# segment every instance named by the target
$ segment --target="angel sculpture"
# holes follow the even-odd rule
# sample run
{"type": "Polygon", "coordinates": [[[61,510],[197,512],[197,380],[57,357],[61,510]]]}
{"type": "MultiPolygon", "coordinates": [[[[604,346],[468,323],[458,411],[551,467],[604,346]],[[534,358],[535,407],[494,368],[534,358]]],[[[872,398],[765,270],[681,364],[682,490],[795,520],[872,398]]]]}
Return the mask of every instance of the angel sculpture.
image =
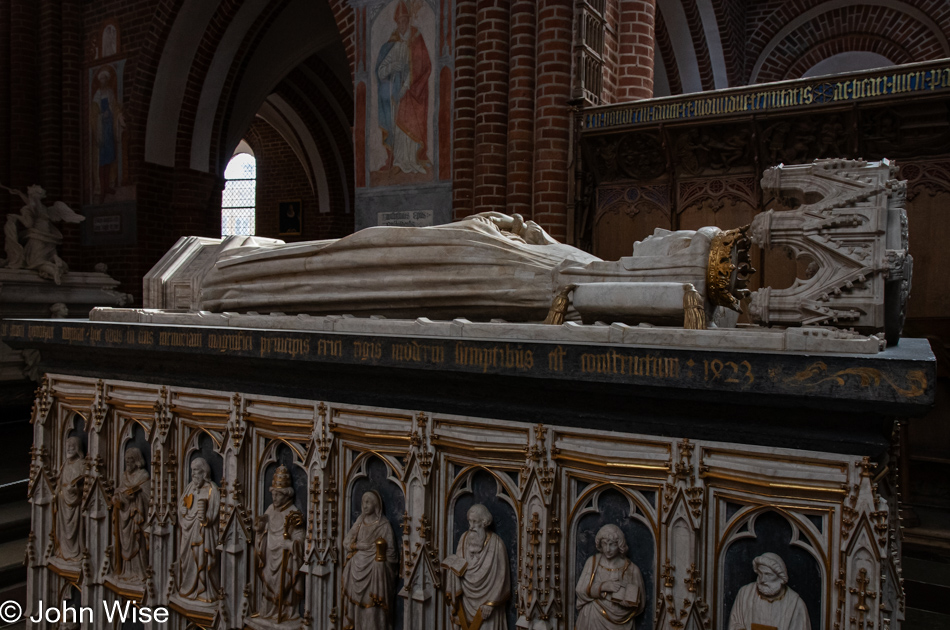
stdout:
{"type": "Polygon", "coordinates": [[[56,201],[50,206],[45,205],[42,200],[46,198],[46,192],[41,186],[35,185],[29,187],[26,194],[19,190],[12,189],[0,184],[0,188],[19,196],[25,204],[19,214],[9,213],[4,227],[6,259],[0,262],[0,267],[35,270],[41,277],[52,280],[58,285],[69,266],[56,254],[56,248],[62,241],[62,234],[52,223],[57,222],[78,223],[86,219],[61,201],[56,201]],[[22,235],[26,244],[21,244],[21,234],[17,225],[18,221],[25,229],[22,235]]]}

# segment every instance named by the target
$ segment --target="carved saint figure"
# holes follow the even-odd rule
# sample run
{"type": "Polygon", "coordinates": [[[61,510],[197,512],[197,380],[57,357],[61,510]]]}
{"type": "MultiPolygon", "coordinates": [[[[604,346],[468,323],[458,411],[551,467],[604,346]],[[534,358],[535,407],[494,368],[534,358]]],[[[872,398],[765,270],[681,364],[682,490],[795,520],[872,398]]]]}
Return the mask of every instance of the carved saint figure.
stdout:
{"type": "Polygon", "coordinates": [[[55,513],[54,524],[58,555],[66,560],[79,560],[81,556],[81,540],[82,536],[81,519],[81,506],[84,476],[84,455],[80,438],[73,436],[67,438],[65,444],[65,457],[60,469],[56,488],[54,505],[55,513]]]}
{"type": "Polygon", "coordinates": [[[298,573],[303,563],[305,527],[303,516],[294,504],[294,491],[288,469],[281,464],[275,472],[270,489],[272,502],[262,517],[258,518],[255,525],[256,533],[257,572],[261,596],[258,611],[260,617],[273,620],[278,623],[299,619],[299,605],[303,596],[303,576],[298,573]]]}
{"type": "Polygon", "coordinates": [[[6,260],[2,264],[8,268],[15,269],[24,268],[34,270],[42,277],[60,284],[63,276],[68,270],[68,265],[56,254],[56,248],[62,241],[62,233],[54,226],[52,222],[63,221],[76,224],[86,218],[78,214],[61,201],[54,202],[50,207],[44,204],[46,192],[41,186],[35,185],[28,188],[26,193],[0,185],[0,187],[20,197],[24,204],[19,214],[9,213],[4,227],[6,260]],[[21,244],[21,236],[17,223],[25,229],[25,245],[21,244]]]}
{"type": "Polygon", "coordinates": [[[475,504],[468,511],[469,530],[462,534],[455,554],[447,557],[443,562],[446,572],[446,596],[452,611],[453,623],[462,629],[507,630],[507,619],[504,606],[511,594],[507,551],[503,541],[497,534],[486,530],[492,522],[492,515],[483,504],[475,504]]]}
{"type": "Polygon", "coordinates": [[[360,515],[345,536],[343,546],[347,556],[342,578],[344,619],[343,630],[382,630],[391,627],[391,612],[397,557],[392,526],[383,514],[381,496],[375,491],[369,491],[362,494],[360,515]]]}
{"type": "Polygon", "coordinates": [[[587,560],[576,587],[578,615],[576,626],[577,630],[630,630],[633,626],[635,616],[642,612],[644,605],[644,587],[641,573],[638,567],[625,556],[628,549],[623,532],[615,524],[606,524],[597,532],[595,539],[595,546],[598,552],[587,560]]]}
{"type": "Polygon", "coordinates": [[[211,479],[210,466],[204,458],[196,457],[190,464],[191,477],[181,494],[179,505],[179,525],[181,529],[178,566],[179,594],[183,597],[204,602],[216,601],[218,588],[218,565],[216,552],[220,503],[220,491],[211,479]]]}
{"type": "Polygon", "coordinates": [[[798,594],[787,586],[788,579],[786,565],[780,556],[774,553],[766,553],[753,560],[753,567],[758,577],[756,582],[745,585],[739,591],[732,609],[729,624],[729,630],[810,630],[811,628],[806,606],[798,594]]]}
{"type": "Polygon", "coordinates": [[[135,580],[144,579],[149,564],[147,538],[144,528],[148,507],[150,492],[150,477],[145,465],[145,460],[139,448],[131,447],[125,450],[124,459],[125,469],[121,479],[113,495],[113,523],[115,558],[114,567],[114,575],[135,580]]]}
{"type": "Polygon", "coordinates": [[[406,173],[424,173],[429,165],[427,150],[429,83],[431,64],[429,53],[421,33],[411,22],[415,12],[405,0],[398,0],[394,15],[396,26],[387,42],[381,47],[376,69],[379,96],[378,113],[383,142],[387,155],[386,169],[397,168],[406,173]]]}

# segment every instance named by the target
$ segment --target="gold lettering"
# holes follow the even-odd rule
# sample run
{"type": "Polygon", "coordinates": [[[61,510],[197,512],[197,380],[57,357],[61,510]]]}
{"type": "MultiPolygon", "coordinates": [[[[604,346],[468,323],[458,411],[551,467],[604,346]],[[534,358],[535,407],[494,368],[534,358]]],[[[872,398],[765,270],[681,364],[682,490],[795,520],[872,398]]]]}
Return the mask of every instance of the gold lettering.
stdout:
{"type": "Polygon", "coordinates": [[[112,343],[123,343],[123,335],[121,331],[112,329],[107,329],[105,332],[105,338],[107,342],[112,343]]]}
{"type": "Polygon", "coordinates": [[[66,327],[61,328],[61,335],[63,340],[72,341],[83,341],[85,338],[85,329],[82,328],[66,327]]]}
{"type": "MultiPolygon", "coordinates": [[[[209,333],[208,338],[207,347],[223,353],[229,351],[253,351],[254,340],[249,334],[243,333],[227,333],[223,334],[213,333],[209,333]]],[[[262,340],[261,357],[264,353],[263,348],[263,337],[262,340]]]]}
{"type": "Polygon", "coordinates": [[[203,347],[203,340],[200,332],[161,331],[159,334],[159,345],[163,347],[184,347],[199,348],[203,347]]]}
{"type": "Polygon", "coordinates": [[[420,344],[417,340],[405,343],[394,343],[391,348],[392,352],[392,360],[401,362],[432,363],[440,364],[444,362],[444,348],[439,345],[434,345],[420,344]]]}
{"type": "Polygon", "coordinates": [[[343,357],[342,340],[326,340],[322,339],[318,341],[317,348],[317,355],[322,356],[343,357]]]}
{"type": "Polygon", "coordinates": [[[36,325],[31,324],[28,327],[27,335],[29,339],[35,339],[52,340],[54,337],[55,330],[52,326],[36,325]]]}
{"type": "Polygon", "coordinates": [[[294,358],[300,355],[310,354],[310,340],[290,337],[279,337],[275,338],[267,337],[262,337],[260,355],[264,356],[267,354],[280,354],[287,355],[294,358]]]}
{"type": "Polygon", "coordinates": [[[382,346],[380,342],[371,342],[353,341],[354,356],[361,361],[366,361],[370,360],[374,361],[380,359],[382,355],[382,346]]]}

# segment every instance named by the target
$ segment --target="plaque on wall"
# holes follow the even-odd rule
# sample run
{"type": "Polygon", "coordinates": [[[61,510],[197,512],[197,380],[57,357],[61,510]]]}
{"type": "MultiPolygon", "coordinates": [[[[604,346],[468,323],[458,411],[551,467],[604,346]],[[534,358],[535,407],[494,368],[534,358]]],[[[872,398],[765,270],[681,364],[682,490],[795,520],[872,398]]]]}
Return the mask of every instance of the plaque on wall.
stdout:
{"type": "Polygon", "coordinates": [[[280,236],[302,235],[302,202],[299,200],[280,201],[278,205],[278,232],[280,236]]]}
{"type": "Polygon", "coordinates": [[[86,246],[110,246],[135,245],[137,236],[136,228],[136,203],[132,201],[93,206],[85,204],[82,208],[82,213],[87,219],[80,225],[81,235],[81,245],[86,246]]]}

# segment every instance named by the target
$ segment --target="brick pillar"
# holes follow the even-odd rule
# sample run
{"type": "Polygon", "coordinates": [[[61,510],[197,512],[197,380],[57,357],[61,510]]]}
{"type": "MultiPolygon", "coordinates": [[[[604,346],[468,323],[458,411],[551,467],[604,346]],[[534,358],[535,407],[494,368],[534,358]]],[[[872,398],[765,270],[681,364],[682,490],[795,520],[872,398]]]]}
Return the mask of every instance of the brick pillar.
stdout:
{"type": "Polygon", "coordinates": [[[82,69],[83,24],[82,17],[82,0],[62,0],[61,57],[61,77],[59,87],[62,108],[59,113],[61,140],[62,189],[60,199],[75,209],[82,202],[82,177],[84,161],[82,155],[82,128],[88,125],[82,115],[82,104],[89,98],[84,96],[85,90],[85,81],[82,69]]]}
{"type": "Polygon", "coordinates": [[[476,0],[456,0],[456,48],[454,94],[453,175],[453,218],[457,220],[472,213],[474,173],[475,116],[475,97],[476,91],[475,72],[476,20],[476,0]]]}
{"type": "Polygon", "coordinates": [[[508,108],[510,4],[509,0],[477,0],[476,80],[475,115],[474,209],[478,212],[506,210],[508,108]]]}
{"type": "MultiPolygon", "coordinates": [[[[28,186],[36,183],[39,148],[37,140],[38,132],[37,82],[38,78],[37,55],[38,30],[37,17],[38,3],[34,0],[10,0],[10,36],[9,40],[10,56],[9,82],[1,88],[10,90],[10,124],[7,129],[9,133],[10,179],[3,184],[24,190],[28,186]]],[[[21,205],[17,198],[17,208],[21,205]]]]}
{"type": "Polygon", "coordinates": [[[654,58],[654,44],[655,0],[620,0],[621,18],[619,39],[618,102],[650,98],[653,96],[654,58]]]}
{"type": "Polygon", "coordinates": [[[509,97],[507,161],[507,210],[508,214],[519,213],[530,219],[532,215],[532,182],[534,133],[536,17],[537,0],[513,0],[511,7],[509,97]]]}
{"type": "Polygon", "coordinates": [[[568,171],[572,117],[567,105],[571,95],[573,0],[537,0],[537,58],[536,115],[534,153],[534,219],[559,240],[565,240],[567,231],[568,171]]]}
{"type": "MultiPolygon", "coordinates": [[[[0,183],[10,185],[11,144],[10,140],[11,118],[10,114],[11,100],[10,47],[6,44],[11,38],[10,2],[0,2],[0,43],[0,67],[0,183]]],[[[0,216],[4,216],[12,210],[12,196],[5,191],[0,190],[0,216]]]]}
{"type": "Polygon", "coordinates": [[[37,182],[45,188],[50,199],[60,199],[62,194],[61,180],[63,147],[62,142],[62,114],[63,110],[62,93],[62,32],[60,0],[40,0],[39,5],[39,36],[38,85],[39,133],[38,142],[40,147],[37,182]]]}

